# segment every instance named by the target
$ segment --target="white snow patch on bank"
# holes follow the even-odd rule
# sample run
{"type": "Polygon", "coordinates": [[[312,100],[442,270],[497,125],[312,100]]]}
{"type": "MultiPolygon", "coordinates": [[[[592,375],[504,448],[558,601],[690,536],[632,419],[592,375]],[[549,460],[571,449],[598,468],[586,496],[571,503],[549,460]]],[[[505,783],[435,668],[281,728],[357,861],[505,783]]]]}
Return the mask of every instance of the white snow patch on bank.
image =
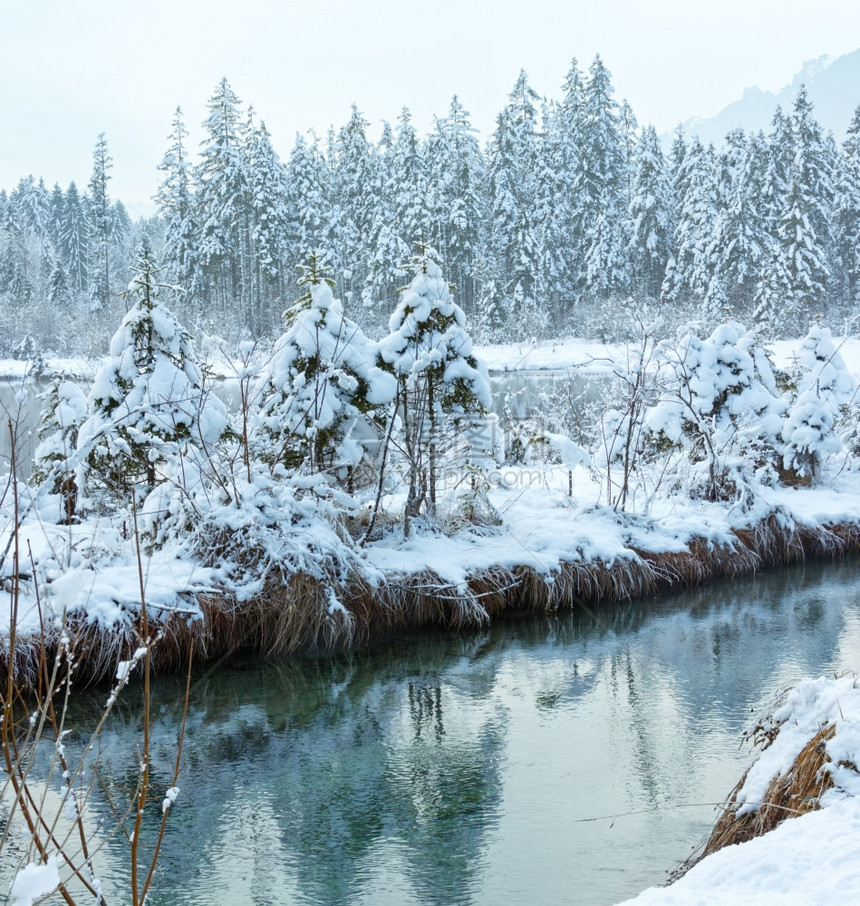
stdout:
{"type": "Polygon", "coordinates": [[[839,762],[858,764],[860,750],[860,683],[854,674],[837,678],[803,681],[767,708],[781,728],[773,744],[760,755],[748,774],[738,800],[749,803],[750,810],[763,796],[771,780],[789,769],[800,751],[825,724],[836,723],[835,735],[825,743],[835,786],[822,796],[822,809],[786,820],[776,829],[751,841],[727,847],[704,859],[680,880],[666,888],[650,888],[622,906],[740,906],[777,903],[781,906],[805,906],[855,903],[860,899],[860,774],[839,762]]]}

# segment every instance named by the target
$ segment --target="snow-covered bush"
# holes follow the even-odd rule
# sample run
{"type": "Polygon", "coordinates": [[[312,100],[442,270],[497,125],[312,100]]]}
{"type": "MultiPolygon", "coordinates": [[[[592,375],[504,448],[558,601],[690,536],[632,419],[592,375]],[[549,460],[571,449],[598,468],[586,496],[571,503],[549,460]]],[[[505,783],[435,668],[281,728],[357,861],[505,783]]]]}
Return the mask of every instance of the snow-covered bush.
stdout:
{"type": "Polygon", "coordinates": [[[276,470],[300,470],[314,472],[359,464],[366,452],[366,442],[375,438],[375,432],[370,426],[382,407],[391,402],[395,394],[395,379],[377,366],[378,346],[365,336],[357,324],[344,316],[342,303],[333,297],[331,281],[315,253],[299,282],[308,290],[285,315],[287,330],[278,340],[272,359],[262,368],[257,386],[260,403],[257,433],[258,454],[276,470]]]}
{"type": "Polygon", "coordinates": [[[809,484],[819,478],[825,459],[843,450],[843,442],[838,429],[839,420],[856,391],[854,382],[835,346],[829,329],[813,324],[801,345],[798,356],[801,372],[798,379],[796,396],[790,406],[782,429],[784,478],[791,483],[809,484]]]}
{"type": "Polygon", "coordinates": [[[63,502],[63,517],[67,524],[72,522],[76,512],[78,490],[76,482],[73,455],[76,448],[79,430],[87,417],[87,402],[82,390],[73,382],[63,377],[56,377],[45,395],[46,399],[38,431],[40,443],[35,452],[32,481],[37,486],[47,483],[51,493],[60,494],[63,502]]]}
{"type": "Polygon", "coordinates": [[[263,650],[293,651],[303,648],[347,643],[351,637],[354,619],[341,601],[345,588],[367,576],[342,522],[344,512],[355,512],[354,500],[328,474],[291,475],[287,480],[273,476],[267,465],[254,458],[250,465],[250,480],[244,466],[237,467],[220,488],[210,481],[196,483],[187,491],[163,482],[147,499],[139,516],[143,530],[157,546],[170,539],[178,556],[217,569],[219,593],[235,600],[239,606],[261,607],[258,637],[236,640],[236,644],[254,644],[263,650]]]}
{"type": "Polygon", "coordinates": [[[407,463],[409,488],[405,512],[405,532],[409,533],[411,519],[419,514],[426,501],[429,514],[434,514],[437,501],[436,486],[441,459],[454,431],[491,407],[490,388],[485,366],[474,357],[463,311],[454,301],[433,251],[424,246],[413,262],[414,276],[389,321],[389,335],[380,342],[381,361],[397,379],[398,405],[402,420],[402,447],[407,463]]]}
{"type": "Polygon", "coordinates": [[[205,449],[217,443],[226,429],[226,414],[223,404],[214,396],[204,392],[203,376],[196,359],[191,337],[170,311],[158,301],[160,286],[154,281],[157,270],[146,244],[142,246],[134,270],[134,277],[127,293],[134,302],[111,341],[109,358],[97,372],[88,400],[90,415],[80,429],[77,446],[85,485],[89,490],[102,488],[121,501],[127,500],[132,489],[138,487],[140,499],[152,490],[168,463],[195,449],[205,449]]]}
{"type": "Polygon", "coordinates": [[[743,489],[772,479],[785,404],[779,396],[771,365],[755,333],[733,321],[720,326],[705,340],[690,332],[677,343],[663,343],[658,353],[662,375],[659,401],[646,413],[645,422],[652,443],[663,449],[672,446],[682,450],[693,469],[683,482],[709,499],[722,499],[739,495],[743,489]]]}

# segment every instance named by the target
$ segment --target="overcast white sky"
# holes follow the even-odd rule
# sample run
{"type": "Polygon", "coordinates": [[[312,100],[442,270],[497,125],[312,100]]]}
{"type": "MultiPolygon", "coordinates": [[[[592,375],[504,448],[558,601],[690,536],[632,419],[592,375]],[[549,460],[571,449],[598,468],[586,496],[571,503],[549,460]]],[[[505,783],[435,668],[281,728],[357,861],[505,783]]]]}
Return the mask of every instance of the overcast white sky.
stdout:
{"type": "Polygon", "coordinates": [[[137,211],[153,194],[174,108],[181,105],[194,143],[200,141],[206,102],[223,74],[243,101],[252,103],[272,134],[276,149],[286,160],[297,132],[343,124],[354,101],[375,127],[409,105],[420,132],[430,130],[433,114],[445,115],[452,95],[458,93],[484,138],[522,67],[539,93],[555,98],[574,55],[585,69],[598,51],[611,71],[618,98],[628,97],[641,123],[651,122],[664,132],[691,116],[712,116],[752,85],[773,90],[788,83],[804,61],[825,54],[837,56],[860,48],[860,17],[856,0],[584,0],[255,0],[192,2],[185,0],[0,0],[0,188],[11,189],[20,177],[32,172],[49,183],[88,182],[95,139],[104,130],[115,162],[111,193],[137,211]]]}

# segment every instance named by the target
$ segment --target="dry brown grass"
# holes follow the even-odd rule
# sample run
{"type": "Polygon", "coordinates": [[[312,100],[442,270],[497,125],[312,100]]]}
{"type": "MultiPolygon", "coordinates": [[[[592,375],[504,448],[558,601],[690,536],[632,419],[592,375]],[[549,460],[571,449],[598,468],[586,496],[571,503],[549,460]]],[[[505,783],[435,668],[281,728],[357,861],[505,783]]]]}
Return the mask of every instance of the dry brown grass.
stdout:
{"type": "Polygon", "coordinates": [[[822,727],[807,743],[786,772],[773,778],[762,801],[754,810],[738,815],[740,806],[737,797],[746,780],[747,772],[732,792],[726,805],[703,849],[681,866],[672,876],[675,881],[705,857],[727,846],[748,841],[772,830],[786,820],[820,808],[820,798],[833,784],[831,773],[823,768],[830,760],[826,752],[826,743],[836,732],[836,724],[830,723],[822,727]]]}
{"type": "Polygon", "coordinates": [[[746,530],[735,530],[735,534],[746,548],[758,555],[765,566],[779,566],[803,561],[809,557],[826,558],[839,556],[845,553],[847,547],[845,533],[824,526],[814,527],[802,525],[779,513],[774,513],[746,530]]]}
{"type": "MultiPolygon", "coordinates": [[[[812,557],[834,557],[860,551],[860,525],[843,525],[812,529],[775,514],[750,528],[736,531],[735,544],[717,545],[695,538],[686,551],[664,554],[632,549],[629,557],[617,557],[612,563],[569,561],[549,575],[530,566],[488,568],[472,574],[463,586],[453,586],[432,570],[411,574],[390,574],[377,583],[364,575],[358,565],[329,564],[314,575],[268,564],[263,590],[243,602],[228,593],[200,595],[196,600],[197,616],[151,612],[151,623],[160,638],[152,650],[152,667],[161,673],[183,667],[191,639],[200,660],[222,659],[245,651],[278,656],[341,649],[407,630],[424,627],[463,629],[483,627],[494,617],[509,611],[551,612],[564,609],[591,609],[601,604],[644,597],[721,578],[732,578],[755,573],[759,568],[783,565],[812,557]]],[[[127,659],[140,643],[134,614],[107,632],[82,620],[67,627],[77,662],[76,683],[93,683],[113,677],[118,660],[127,659]]],[[[39,674],[40,639],[18,639],[13,670],[23,683],[34,684],[39,674]]],[[[51,656],[59,649],[59,630],[47,629],[46,649],[51,656]]],[[[8,653],[0,646],[0,671],[6,671],[8,653]]],[[[248,551],[250,569],[260,566],[252,549],[248,551]]]]}

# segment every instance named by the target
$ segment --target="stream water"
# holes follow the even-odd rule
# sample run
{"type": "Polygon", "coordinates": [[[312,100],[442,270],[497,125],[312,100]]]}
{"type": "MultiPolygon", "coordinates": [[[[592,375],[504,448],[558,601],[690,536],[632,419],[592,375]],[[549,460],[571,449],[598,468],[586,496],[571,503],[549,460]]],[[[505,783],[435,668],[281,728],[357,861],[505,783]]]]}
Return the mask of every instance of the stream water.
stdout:
{"type": "MultiPolygon", "coordinates": [[[[151,906],[235,906],[273,904],[400,906],[611,904],[658,883],[705,838],[723,801],[753,757],[739,742],[752,710],[764,697],[799,677],[857,668],[860,657],[860,564],[800,567],[666,598],[544,618],[529,617],[500,621],[484,632],[464,634],[427,633],[379,644],[358,653],[310,661],[213,667],[194,681],[179,795],[170,818],[151,906]]],[[[118,801],[135,785],[141,715],[138,689],[131,688],[101,737],[101,779],[118,801]]],[[[170,676],[155,683],[154,762],[158,791],[150,819],[155,822],[175,751],[183,681],[170,676]]],[[[128,900],[109,893],[127,886],[127,843],[114,836],[96,858],[109,903],[128,900]]],[[[104,690],[79,698],[78,724],[104,704],[104,690]]],[[[93,794],[90,821],[102,813],[93,794]]]]}

